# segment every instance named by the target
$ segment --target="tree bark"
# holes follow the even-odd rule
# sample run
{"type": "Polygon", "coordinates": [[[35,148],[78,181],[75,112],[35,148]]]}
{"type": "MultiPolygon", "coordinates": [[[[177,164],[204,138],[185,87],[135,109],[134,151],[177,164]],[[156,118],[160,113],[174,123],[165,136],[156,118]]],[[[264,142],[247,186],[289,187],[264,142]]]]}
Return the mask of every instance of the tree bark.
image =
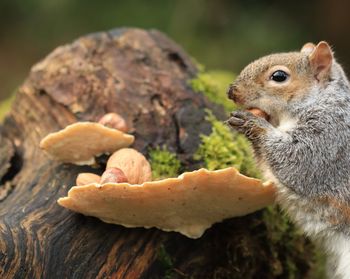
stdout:
{"type": "Polygon", "coordinates": [[[211,127],[205,120],[205,108],[210,108],[218,117],[223,118],[222,109],[212,104],[201,94],[193,92],[187,81],[195,76],[198,70],[188,55],[176,44],[157,31],[145,31],[137,29],[117,29],[83,37],[68,45],[60,47],[32,68],[27,79],[19,89],[11,111],[0,131],[0,278],[274,278],[287,278],[291,273],[286,258],[296,266],[298,276],[305,277],[310,269],[311,246],[303,237],[293,236],[266,223],[263,211],[245,217],[232,219],[216,225],[197,240],[192,240],[175,233],[167,233],[154,229],[130,229],[104,223],[97,219],[74,213],[57,205],[56,200],[64,196],[74,183],[77,174],[85,171],[101,173],[102,167],[95,169],[51,161],[39,148],[39,142],[46,135],[76,121],[96,121],[107,112],[116,112],[124,117],[136,138],[133,147],[147,155],[148,149],[164,144],[179,155],[185,170],[198,168],[192,157],[200,142],[199,133],[209,134],[211,127]],[[271,233],[281,233],[280,242],[272,242],[271,233]],[[300,246],[290,247],[290,242],[300,246]]]}

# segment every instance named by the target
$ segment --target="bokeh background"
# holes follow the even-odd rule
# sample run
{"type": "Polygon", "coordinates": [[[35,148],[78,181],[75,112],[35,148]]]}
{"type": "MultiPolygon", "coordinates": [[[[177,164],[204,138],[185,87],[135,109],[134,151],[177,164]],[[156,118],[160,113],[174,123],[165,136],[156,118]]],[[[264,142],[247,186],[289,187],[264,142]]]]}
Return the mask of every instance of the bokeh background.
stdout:
{"type": "Polygon", "coordinates": [[[132,0],[125,1],[111,0],[98,1],[78,0],[0,0],[0,104],[13,93],[26,76],[31,66],[46,55],[57,46],[67,43],[84,34],[124,26],[159,29],[167,34],[180,44],[186,51],[209,69],[221,69],[237,73],[246,64],[252,60],[268,53],[299,49],[306,41],[328,40],[333,46],[337,56],[348,71],[350,64],[350,1],[342,0],[279,1],[253,0],[146,0],[142,1],[132,0]]]}

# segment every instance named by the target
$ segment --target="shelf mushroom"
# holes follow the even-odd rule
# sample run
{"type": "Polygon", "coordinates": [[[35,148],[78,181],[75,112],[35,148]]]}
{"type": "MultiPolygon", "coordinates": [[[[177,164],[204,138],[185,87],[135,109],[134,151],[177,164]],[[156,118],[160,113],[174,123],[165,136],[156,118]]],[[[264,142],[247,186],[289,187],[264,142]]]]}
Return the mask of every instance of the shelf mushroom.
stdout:
{"type": "Polygon", "coordinates": [[[78,122],[68,126],[62,130],[48,135],[40,142],[40,147],[43,149],[55,159],[65,163],[71,163],[79,165],[91,165],[95,163],[94,157],[106,153],[111,153],[121,148],[130,146],[134,141],[134,136],[125,133],[116,129],[109,128],[99,123],[87,122],[78,122]]]}
{"type": "Polygon", "coordinates": [[[155,227],[164,231],[173,231],[178,232],[190,238],[198,238],[210,227],[214,224],[228,218],[246,215],[273,203],[275,190],[271,183],[263,184],[260,180],[247,177],[239,173],[236,169],[232,167],[215,171],[210,171],[203,169],[184,173],[176,178],[170,178],[157,181],[145,182],[141,184],[117,183],[108,183],[102,184],[96,183],[80,186],[75,186],[70,189],[67,197],[60,198],[58,202],[61,206],[85,215],[97,217],[104,222],[118,224],[127,227],[141,227],[148,228],[155,227]]]}
{"type": "MultiPolygon", "coordinates": [[[[272,183],[263,183],[257,179],[247,177],[241,174],[233,167],[214,171],[203,169],[184,173],[176,178],[169,178],[152,182],[152,173],[150,164],[142,154],[133,148],[125,148],[133,143],[134,137],[112,128],[108,128],[100,123],[82,122],[68,126],[64,129],[56,133],[50,134],[41,141],[40,146],[52,156],[60,161],[81,164],[94,162],[94,157],[102,153],[113,153],[108,160],[105,172],[100,176],[90,173],[82,173],[77,176],[76,185],[69,189],[68,196],[59,199],[58,204],[66,208],[85,215],[97,217],[105,222],[131,227],[157,228],[166,231],[173,231],[178,232],[190,238],[198,238],[210,227],[214,224],[228,218],[246,215],[273,203],[275,196],[275,189],[272,183]]],[[[100,122],[114,126],[126,123],[116,118],[112,122],[109,115],[100,122]]]]}

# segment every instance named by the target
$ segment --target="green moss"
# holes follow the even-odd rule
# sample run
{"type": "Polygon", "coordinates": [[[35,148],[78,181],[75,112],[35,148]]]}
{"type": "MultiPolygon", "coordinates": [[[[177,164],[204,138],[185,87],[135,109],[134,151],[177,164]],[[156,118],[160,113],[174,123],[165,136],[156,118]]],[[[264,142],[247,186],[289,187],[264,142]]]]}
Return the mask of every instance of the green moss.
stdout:
{"type": "MultiPolygon", "coordinates": [[[[202,142],[194,157],[195,159],[203,161],[206,168],[213,170],[233,166],[246,175],[255,177],[259,177],[259,173],[256,167],[251,147],[245,137],[237,133],[233,132],[224,124],[220,121],[216,119],[212,113],[208,112],[207,120],[212,124],[212,132],[209,136],[201,135],[202,142]]],[[[228,99],[226,93],[228,86],[234,79],[234,76],[231,72],[215,70],[217,71],[200,71],[196,78],[191,80],[190,83],[194,91],[204,94],[209,100],[217,104],[222,105],[227,113],[238,108],[232,101],[228,99]]]]}
{"type": "Polygon", "coordinates": [[[191,60],[192,62],[195,66],[199,72],[204,72],[205,70],[205,66],[201,63],[194,57],[192,55],[191,60]]]}
{"type": "Polygon", "coordinates": [[[164,267],[168,269],[173,267],[173,265],[172,260],[170,256],[167,252],[163,244],[160,246],[158,250],[157,257],[158,255],[157,259],[161,262],[164,267]]]}
{"type": "Polygon", "coordinates": [[[14,95],[0,102],[0,121],[2,121],[2,120],[5,116],[10,110],[11,105],[14,99],[14,95]]]}
{"type": "Polygon", "coordinates": [[[278,272],[286,273],[288,279],[297,278],[298,272],[295,262],[295,259],[299,256],[295,254],[299,248],[305,246],[305,241],[300,231],[296,229],[287,216],[283,215],[278,208],[273,206],[268,206],[263,212],[263,219],[267,229],[266,233],[267,239],[271,246],[272,254],[271,252],[272,257],[271,261],[275,263],[279,267],[278,272]]]}
{"type": "MultiPolygon", "coordinates": [[[[202,142],[198,150],[195,155],[195,159],[204,161],[204,166],[209,169],[213,170],[233,166],[235,167],[243,173],[250,176],[259,177],[259,173],[256,168],[252,153],[251,147],[245,137],[233,132],[224,124],[221,121],[217,120],[213,114],[209,112],[207,118],[207,119],[212,125],[212,132],[209,136],[201,135],[202,142]]],[[[194,91],[204,94],[209,100],[217,104],[222,105],[227,113],[238,108],[236,106],[232,101],[228,99],[226,93],[228,86],[234,79],[234,75],[231,72],[215,70],[217,71],[200,71],[195,79],[190,80],[190,84],[194,91]]]]}
{"type": "Polygon", "coordinates": [[[302,236],[302,232],[296,229],[294,225],[290,222],[289,218],[282,213],[280,211],[277,207],[269,206],[264,211],[263,218],[266,222],[270,240],[271,240],[272,244],[277,244],[283,240],[283,238],[287,238],[291,240],[296,237],[302,236]]]}
{"type": "Polygon", "coordinates": [[[225,108],[226,111],[231,111],[237,108],[232,101],[227,98],[226,92],[229,85],[234,79],[234,75],[232,73],[225,71],[215,71],[203,72],[203,71],[198,74],[196,78],[189,81],[190,84],[193,90],[196,92],[204,94],[211,102],[221,105],[225,108]]]}
{"type": "Polygon", "coordinates": [[[299,257],[303,260],[308,259],[308,262],[303,263],[309,268],[308,278],[316,278],[320,279],[325,278],[325,257],[318,247],[317,247],[303,236],[303,234],[290,220],[287,216],[283,214],[278,206],[268,206],[263,212],[263,219],[267,229],[266,233],[268,242],[271,246],[272,262],[278,262],[282,269],[287,271],[289,279],[300,278],[299,270],[298,270],[296,262],[299,257]]]}
{"type": "Polygon", "coordinates": [[[316,247],[314,253],[314,259],[313,257],[314,263],[311,273],[310,278],[325,279],[326,277],[326,266],[327,262],[325,253],[320,249],[321,248],[316,247]]]}
{"type": "Polygon", "coordinates": [[[164,245],[162,244],[161,243],[157,252],[157,259],[160,263],[162,267],[165,271],[164,272],[163,279],[169,279],[173,277],[173,270],[174,266],[171,257],[166,250],[164,245]]]}
{"type": "Polygon", "coordinates": [[[208,110],[206,120],[210,122],[212,126],[212,131],[210,135],[201,135],[201,143],[197,151],[194,156],[195,159],[203,161],[206,168],[210,170],[215,170],[230,167],[235,167],[244,174],[254,177],[259,177],[259,173],[255,165],[251,147],[247,140],[241,135],[232,131],[222,122],[215,117],[212,112],[208,110]]]}
{"type": "Polygon", "coordinates": [[[160,179],[164,178],[175,177],[179,174],[179,170],[181,166],[180,160],[178,159],[177,158],[176,154],[169,151],[168,150],[164,145],[162,148],[158,147],[154,149],[149,150],[150,161],[152,169],[153,178],[156,179],[160,179]]]}

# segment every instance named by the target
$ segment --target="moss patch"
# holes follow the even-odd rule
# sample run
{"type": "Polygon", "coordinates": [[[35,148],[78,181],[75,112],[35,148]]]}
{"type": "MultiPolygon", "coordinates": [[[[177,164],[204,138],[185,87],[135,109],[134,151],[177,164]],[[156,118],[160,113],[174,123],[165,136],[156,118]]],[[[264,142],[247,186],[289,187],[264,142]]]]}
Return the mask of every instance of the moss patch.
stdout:
{"type": "Polygon", "coordinates": [[[149,150],[150,161],[152,170],[153,178],[156,179],[160,179],[172,177],[176,177],[179,173],[179,172],[181,165],[180,161],[177,157],[175,153],[170,152],[165,146],[161,147],[158,147],[154,149],[149,150]]]}
{"type": "Polygon", "coordinates": [[[259,173],[255,165],[251,147],[247,140],[241,135],[232,131],[222,122],[215,117],[212,112],[208,110],[206,120],[210,122],[212,126],[212,131],[210,135],[201,135],[201,143],[194,157],[197,160],[203,161],[206,168],[210,170],[215,170],[230,167],[235,167],[244,174],[253,177],[260,177],[259,173]]]}
{"type": "Polygon", "coordinates": [[[157,252],[157,259],[162,265],[165,270],[167,275],[171,275],[170,274],[173,268],[173,263],[171,257],[166,250],[164,245],[162,244],[161,244],[157,252]]]}
{"type": "Polygon", "coordinates": [[[271,246],[271,262],[274,263],[277,268],[276,273],[278,273],[278,269],[288,274],[288,278],[292,279],[300,278],[300,267],[304,267],[308,272],[307,278],[316,278],[321,279],[325,278],[325,257],[318,247],[304,237],[303,233],[292,223],[288,217],[282,213],[278,206],[268,206],[263,212],[263,219],[266,226],[266,234],[268,242],[271,246]],[[308,262],[304,260],[308,258],[308,262]]]}
{"type": "Polygon", "coordinates": [[[11,105],[14,99],[14,95],[0,102],[0,121],[2,121],[6,114],[10,111],[11,105]]]}
{"type": "MultiPolygon", "coordinates": [[[[214,170],[233,166],[246,175],[254,177],[260,177],[259,171],[257,170],[253,156],[253,153],[250,145],[244,136],[230,130],[224,123],[220,121],[209,111],[206,120],[210,122],[212,126],[212,131],[209,136],[201,135],[201,143],[198,150],[194,156],[195,159],[204,162],[204,167],[210,170],[214,170]]],[[[223,106],[227,113],[238,108],[232,101],[228,99],[226,93],[228,86],[234,79],[234,74],[226,71],[206,71],[202,70],[195,79],[190,80],[190,84],[194,91],[204,94],[210,101],[223,106]]]]}
{"type": "Polygon", "coordinates": [[[227,98],[226,92],[230,83],[234,80],[234,76],[232,73],[225,71],[221,71],[215,70],[217,71],[212,71],[208,72],[200,71],[196,78],[189,81],[189,83],[194,91],[200,93],[204,94],[211,102],[221,105],[225,108],[226,111],[231,111],[237,108],[232,101],[227,98]]]}

